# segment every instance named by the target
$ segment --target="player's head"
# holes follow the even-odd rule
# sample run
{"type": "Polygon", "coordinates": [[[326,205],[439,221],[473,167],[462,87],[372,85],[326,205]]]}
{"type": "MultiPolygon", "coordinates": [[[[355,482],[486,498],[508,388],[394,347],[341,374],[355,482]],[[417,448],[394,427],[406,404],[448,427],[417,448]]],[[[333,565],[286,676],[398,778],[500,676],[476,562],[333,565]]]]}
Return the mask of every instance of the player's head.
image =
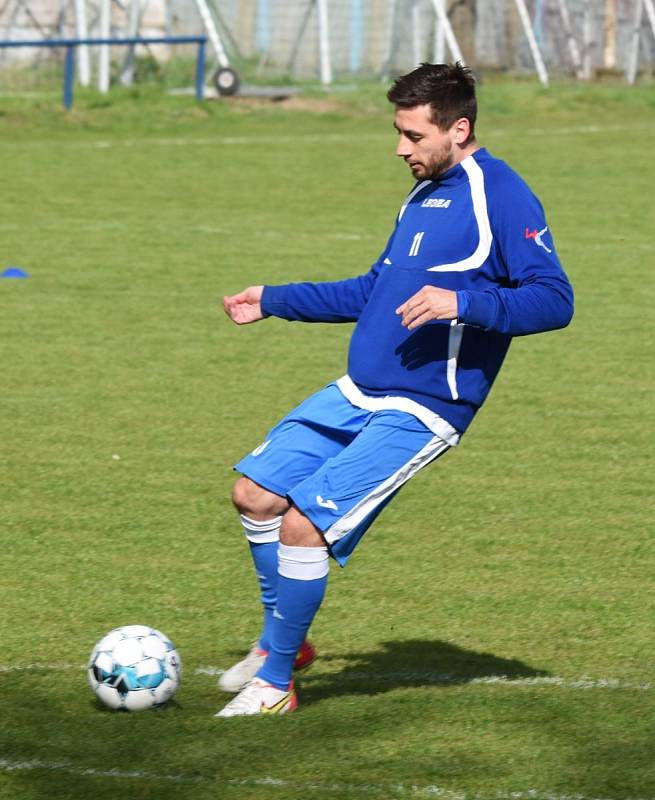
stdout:
{"type": "Polygon", "coordinates": [[[475,136],[474,132],[477,110],[474,78],[471,70],[460,64],[425,64],[397,79],[387,93],[388,100],[395,105],[396,111],[394,124],[400,136],[397,154],[407,162],[416,178],[433,179],[459,161],[475,149],[475,136]]]}
{"type": "Polygon", "coordinates": [[[429,105],[431,110],[431,121],[442,130],[448,130],[460,117],[469,121],[469,140],[474,139],[474,131],[477,114],[475,79],[471,70],[458,62],[454,64],[434,64],[424,63],[413,71],[398,78],[388,91],[387,98],[398,108],[413,108],[424,105],[429,105]]]}

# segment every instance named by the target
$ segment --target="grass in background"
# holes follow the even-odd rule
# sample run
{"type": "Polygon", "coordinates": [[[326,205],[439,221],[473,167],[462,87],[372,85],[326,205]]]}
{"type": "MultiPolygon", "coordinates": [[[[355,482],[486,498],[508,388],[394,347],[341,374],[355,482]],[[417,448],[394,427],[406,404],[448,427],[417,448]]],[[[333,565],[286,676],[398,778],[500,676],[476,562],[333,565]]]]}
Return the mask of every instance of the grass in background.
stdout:
{"type": "Polygon", "coordinates": [[[653,327],[652,149],[655,142],[655,103],[648,87],[554,87],[488,82],[481,87],[480,141],[522,173],[541,198],[577,295],[577,313],[570,329],[515,341],[491,397],[459,448],[411,482],[370,531],[346,571],[335,570],[313,634],[323,657],[301,683],[301,713],[277,720],[213,720],[222,702],[209,669],[228,666],[256,634],[259,612],[246,549],[229,501],[233,462],[259,442],[268,427],[312,390],[343,373],[350,326],[286,324],[278,319],[240,329],[223,318],[219,298],[250,283],[339,278],[365,271],[381,250],[411,177],[393,155],[395,139],[381,86],[329,95],[312,91],[283,105],[238,101],[198,104],[148,90],[118,91],[105,98],[80,92],[69,115],[53,103],[0,102],[0,270],[15,264],[31,274],[27,280],[0,279],[0,340],[2,347],[0,533],[3,556],[0,679],[0,797],[15,798],[285,798],[504,797],[655,798],[653,699],[652,375],[653,327]],[[186,676],[174,704],[161,713],[117,715],[96,708],[82,667],[96,639],[118,624],[153,624],[170,635],[182,654],[186,676]]]}

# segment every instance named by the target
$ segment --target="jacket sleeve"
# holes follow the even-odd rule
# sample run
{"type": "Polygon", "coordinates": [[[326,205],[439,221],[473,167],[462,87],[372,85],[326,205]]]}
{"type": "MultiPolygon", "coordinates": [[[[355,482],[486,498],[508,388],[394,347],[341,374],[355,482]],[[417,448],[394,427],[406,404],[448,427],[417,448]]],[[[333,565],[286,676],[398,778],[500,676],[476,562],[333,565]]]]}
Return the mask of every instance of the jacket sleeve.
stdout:
{"type": "Polygon", "coordinates": [[[318,322],[352,322],[358,319],[371,293],[390,247],[391,238],[384,251],[368,272],[360,276],[339,281],[314,283],[307,282],[282,285],[265,285],[261,301],[263,316],[274,316],[291,321],[318,322]]]}
{"type": "Polygon", "coordinates": [[[505,274],[500,286],[474,290],[457,291],[459,321],[491,331],[516,336],[541,332],[565,327],[571,320],[573,313],[573,289],[561,266],[541,204],[529,188],[518,176],[514,175],[515,180],[507,183],[491,200],[489,212],[496,257],[503,266],[505,274]]]}

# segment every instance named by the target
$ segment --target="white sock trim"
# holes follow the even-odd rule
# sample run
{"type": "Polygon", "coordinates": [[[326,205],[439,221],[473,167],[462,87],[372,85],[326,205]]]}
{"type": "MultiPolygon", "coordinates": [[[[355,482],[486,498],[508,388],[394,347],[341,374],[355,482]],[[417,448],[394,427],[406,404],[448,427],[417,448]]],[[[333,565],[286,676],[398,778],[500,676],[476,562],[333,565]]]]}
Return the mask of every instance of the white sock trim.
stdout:
{"type": "Polygon", "coordinates": [[[276,517],[269,520],[261,521],[254,520],[244,515],[240,515],[240,519],[246,536],[249,541],[256,544],[275,542],[279,541],[279,535],[282,518],[281,516],[276,517]]]}
{"type": "Polygon", "coordinates": [[[327,576],[329,572],[329,557],[327,547],[299,547],[280,544],[278,552],[278,572],[281,576],[298,580],[315,580],[327,576]]]}

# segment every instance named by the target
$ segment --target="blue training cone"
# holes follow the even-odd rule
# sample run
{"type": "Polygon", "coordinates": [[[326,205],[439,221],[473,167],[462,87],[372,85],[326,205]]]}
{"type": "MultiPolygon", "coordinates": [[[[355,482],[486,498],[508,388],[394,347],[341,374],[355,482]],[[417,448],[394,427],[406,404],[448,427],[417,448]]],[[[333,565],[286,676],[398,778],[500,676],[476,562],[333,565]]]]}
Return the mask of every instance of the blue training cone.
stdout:
{"type": "Polygon", "coordinates": [[[0,273],[0,277],[5,278],[25,278],[29,277],[28,273],[18,267],[9,267],[0,273]]]}

